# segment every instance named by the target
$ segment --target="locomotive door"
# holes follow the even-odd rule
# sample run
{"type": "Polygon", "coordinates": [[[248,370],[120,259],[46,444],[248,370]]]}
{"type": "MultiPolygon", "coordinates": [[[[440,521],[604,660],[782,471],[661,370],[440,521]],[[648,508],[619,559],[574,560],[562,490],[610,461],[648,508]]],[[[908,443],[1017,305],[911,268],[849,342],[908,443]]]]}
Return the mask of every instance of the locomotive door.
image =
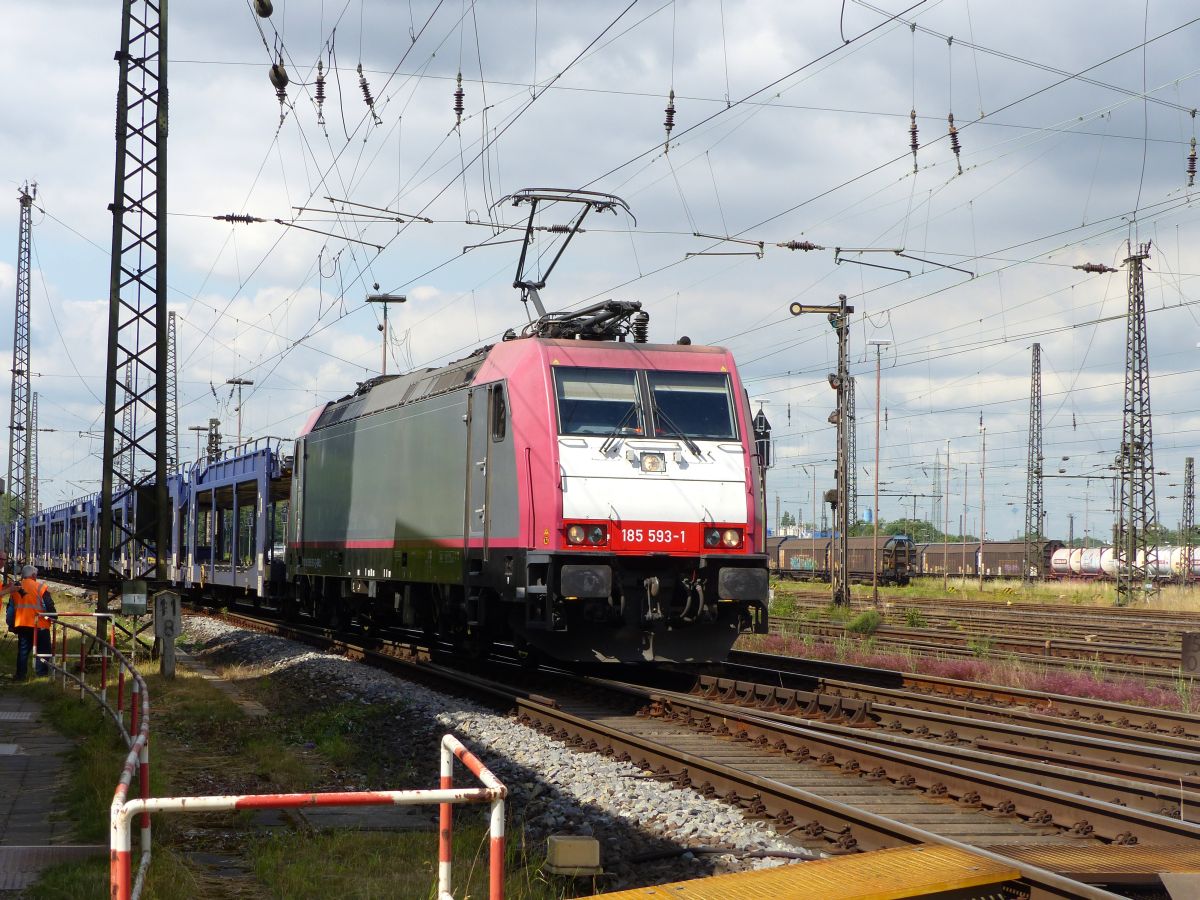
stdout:
{"type": "Polygon", "coordinates": [[[472,546],[480,549],[479,559],[487,561],[490,532],[491,514],[489,507],[491,479],[489,470],[491,463],[491,416],[493,404],[489,402],[491,391],[502,389],[498,386],[472,388],[468,394],[467,409],[467,426],[466,483],[464,509],[464,556],[470,558],[472,546]]]}

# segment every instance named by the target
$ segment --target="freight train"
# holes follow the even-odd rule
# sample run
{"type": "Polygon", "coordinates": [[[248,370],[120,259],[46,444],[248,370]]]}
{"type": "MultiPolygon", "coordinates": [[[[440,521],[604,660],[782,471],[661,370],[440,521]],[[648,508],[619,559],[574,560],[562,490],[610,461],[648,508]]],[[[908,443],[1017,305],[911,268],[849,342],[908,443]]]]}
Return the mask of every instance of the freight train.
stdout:
{"type": "MultiPolygon", "coordinates": [[[[914,543],[905,536],[881,536],[879,540],[879,578],[882,583],[905,584],[913,576],[944,576],[978,578],[982,572],[984,578],[1022,578],[1026,550],[1024,541],[984,541],[981,548],[979,541],[914,543]]],[[[1050,539],[1036,542],[1034,552],[1043,577],[1050,579],[1072,578],[1110,580],[1117,578],[1119,557],[1112,547],[1067,548],[1062,541],[1050,539]]],[[[767,542],[773,576],[785,579],[828,581],[832,542],[830,538],[770,537],[767,542]]],[[[1147,576],[1159,581],[1183,579],[1186,567],[1184,547],[1159,547],[1152,557],[1147,576]]],[[[851,537],[849,541],[848,556],[850,575],[853,580],[870,580],[872,567],[871,538],[851,537]]],[[[1193,548],[1190,580],[1200,579],[1200,548],[1193,548]]]]}
{"type": "MultiPolygon", "coordinates": [[[[1061,547],[1054,552],[1047,570],[1049,577],[1111,580],[1116,578],[1120,563],[1119,553],[1112,547],[1076,548],[1061,547]]],[[[1187,550],[1182,547],[1162,546],[1152,553],[1148,566],[1144,555],[1139,554],[1138,567],[1146,570],[1149,577],[1159,581],[1177,579],[1195,580],[1200,578],[1200,548],[1191,548],[1191,566],[1187,566],[1187,550]]]]}
{"type": "MultiPolygon", "coordinates": [[[[608,301],[577,312],[542,316],[524,330],[446,366],[365,381],[356,391],[315,411],[292,445],[258,441],[170,475],[170,581],[218,603],[255,602],[310,621],[378,631],[394,626],[417,629],[477,652],[504,641],[530,656],[573,662],[689,662],[722,660],[741,632],[766,632],[768,592],[763,495],[748,400],[730,352],[717,347],[647,342],[647,316],[636,302],[608,301]]],[[[94,495],[34,515],[29,557],[49,576],[97,574],[99,498],[94,495]]],[[[117,521],[136,521],[133,496],[122,496],[113,503],[117,521]]],[[[139,561],[123,557],[112,564],[129,573],[139,561]]]]}
{"type": "MultiPolygon", "coordinates": [[[[911,539],[902,535],[889,536],[880,535],[877,545],[873,537],[850,537],[847,542],[847,568],[850,581],[873,581],[873,568],[878,565],[878,583],[905,585],[916,571],[917,561],[916,547],[911,539]]],[[[829,537],[809,538],[785,536],[768,538],[767,545],[773,574],[777,577],[789,580],[830,581],[835,542],[829,537]]]]}
{"type": "MultiPolygon", "coordinates": [[[[923,575],[967,577],[978,578],[981,572],[985,578],[1022,578],[1026,549],[1024,541],[984,541],[980,550],[980,541],[968,542],[935,542],[919,544],[917,548],[918,572],[923,575]]],[[[1035,543],[1035,558],[1039,560],[1041,573],[1049,573],[1051,558],[1064,544],[1056,540],[1042,540],[1035,543]]]]}

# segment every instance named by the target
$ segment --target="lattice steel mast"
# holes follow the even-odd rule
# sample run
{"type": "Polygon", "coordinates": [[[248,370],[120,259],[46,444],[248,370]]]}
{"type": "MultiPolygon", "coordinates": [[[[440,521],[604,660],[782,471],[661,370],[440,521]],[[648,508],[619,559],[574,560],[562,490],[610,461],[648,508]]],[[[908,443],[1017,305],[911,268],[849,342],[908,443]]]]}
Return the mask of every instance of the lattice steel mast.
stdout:
{"type": "Polygon", "coordinates": [[[855,377],[848,377],[848,391],[846,399],[847,433],[848,446],[847,453],[848,461],[847,465],[848,483],[847,489],[848,523],[852,526],[858,523],[859,501],[857,471],[857,425],[855,393],[856,389],[856,381],[855,377]]]}
{"type": "Polygon", "coordinates": [[[30,284],[32,204],[36,196],[36,184],[27,184],[19,190],[20,224],[19,228],[10,415],[10,442],[6,485],[10,496],[9,507],[12,518],[7,543],[15,563],[18,552],[23,557],[29,545],[29,524],[26,514],[30,508],[28,471],[29,453],[30,349],[30,284]],[[25,518],[25,530],[18,536],[16,523],[25,518]]]}
{"type": "Polygon", "coordinates": [[[167,470],[172,473],[178,471],[180,458],[179,452],[178,415],[176,321],[176,315],[174,311],[168,313],[167,365],[166,369],[167,391],[167,470]]]}
{"type": "Polygon", "coordinates": [[[167,544],[167,385],[166,274],[167,0],[123,0],[118,82],[112,240],[99,546],[104,549],[99,570],[98,606],[105,611],[122,575],[111,562],[124,556],[131,566],[130,578],[166,580],[166,554],[155,550],[167,544]],[[114,501],[129,493],[133,495],[134,513],[117,524],[113,513],[114,501]],[[123,374],[126,365],[133,367],[129,387],[123,374]]]}
{"type": "Polygon", "coordinates": [[[1140,245],[1124,262],[1128,267],[1128,296],[1126,370],[1123,412],[1123,437],[1117,464],[1120,476],[1120,511],[1114,543],[1119,555],[1117,603],[1121,605],[1142,597],[1154,588],[1148,578],[1157,562],[1156,519],[1150,389],[1143,269],[1143,261],[1150,256],[1150,243],[1140,245]]]}
{"type": "MultiPolygon", "coordinates": [[[[131,484],[135,476],[135,455],[132,444],[126,448],[117,461],[117,466],[123,473],[126,480],[131,484]]],[[[133,434],[136,427],[135,407],[132,403],[126,405],[122,411],[122,434],[133,434]]],[[[136,392],[135,375],[132,360],[128,360],[125,365],[123,377],[123,386],[127,396],[133,396],[136,392]]]]}
{"type": "Polygon", "coordinates": [[[1023,582],[1042,579],[1043,574],[1042,529],[1044,518],[1042,408],[1041,348],[1039,343],[1033,343],[1032,348],[1032,363],[1029,419],[1026,498],[1025,509],[1024,561],[1022,575],[1023,582]]]}
{"type": "MultiPolygon", "coordinates": [[[[28,516],[33,516],[39,511],[40,507],[38,484],[39,477],[38,454],[38,393],[34,391],[31,395],[29,422],[29,438],[28,442],[29,452],[28,475],[29,491],[28,516]]],[[[25,546],[30,547],[32,542],[27,542],[25,546]]]]}
{"type": "Polygon", "coordinates": [[[1195,520],[1194,507],[1195,495],[1194,472],[1194,457],[1186,457],[1185,462],[1183,508],[1181,527],[1181,542],[1183,546],[1183,553],[1181,563],[1181,579],[1185,584],[1192,581],[1195,564],[1195,520]]]}

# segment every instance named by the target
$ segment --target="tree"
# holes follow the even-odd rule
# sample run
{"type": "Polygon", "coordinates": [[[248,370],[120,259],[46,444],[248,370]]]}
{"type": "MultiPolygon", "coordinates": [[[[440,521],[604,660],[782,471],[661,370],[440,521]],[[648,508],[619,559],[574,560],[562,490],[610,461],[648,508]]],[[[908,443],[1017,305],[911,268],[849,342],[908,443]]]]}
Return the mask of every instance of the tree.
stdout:
{"type": "Polygon", "coordinates": [[[780,528],[787,528],[795,526],[797,524],[795,519],[790,512],[785,510],[780,519],[780,528]]]}

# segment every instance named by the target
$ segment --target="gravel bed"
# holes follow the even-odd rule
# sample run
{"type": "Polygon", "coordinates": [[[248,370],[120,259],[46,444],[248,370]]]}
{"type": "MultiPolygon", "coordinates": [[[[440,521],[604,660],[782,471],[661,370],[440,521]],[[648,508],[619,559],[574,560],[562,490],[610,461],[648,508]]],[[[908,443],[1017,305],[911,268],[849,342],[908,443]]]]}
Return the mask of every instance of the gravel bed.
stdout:
{"type": "MultiPolygon", "coordinates": [[[[766,823],[745,818],[738,809],[722,801],[706,799],[690,788],[676,789],[647,778],[647,772],[598,754],[573,751],[537,731],[467,700],[427,688],[383,671],[276,636],[266,635],[203,617],[189,616],[184,619],[184,638],[196,654],[218,664],[251,664],[306,704],[337,703],[389,704],[399,710],[392,729],[368,738],[379,751],[407,761],[426,779],[436,777],[439,735],[451,730],[509,787],[508,823],[511,840],[523,828],[527,842],[537,847],[549,833],[595,835],[600,842],[606,889],[638,886],[714,873],[788,864],[781,858],[743,858],[744,854],[766,851],[798,852],[799,847],[778,837],[766,823]],[[639,863],[636,857],[659,853],[670,854],[667,859],[639,863]],[[702,847],[728,848],[727,854],[687,852],[702,847]]],[[[361,773],[339,772],[331,784],[313,788],[381,789],[425,786],[425,782],[369,784],[361,773]]]]}

